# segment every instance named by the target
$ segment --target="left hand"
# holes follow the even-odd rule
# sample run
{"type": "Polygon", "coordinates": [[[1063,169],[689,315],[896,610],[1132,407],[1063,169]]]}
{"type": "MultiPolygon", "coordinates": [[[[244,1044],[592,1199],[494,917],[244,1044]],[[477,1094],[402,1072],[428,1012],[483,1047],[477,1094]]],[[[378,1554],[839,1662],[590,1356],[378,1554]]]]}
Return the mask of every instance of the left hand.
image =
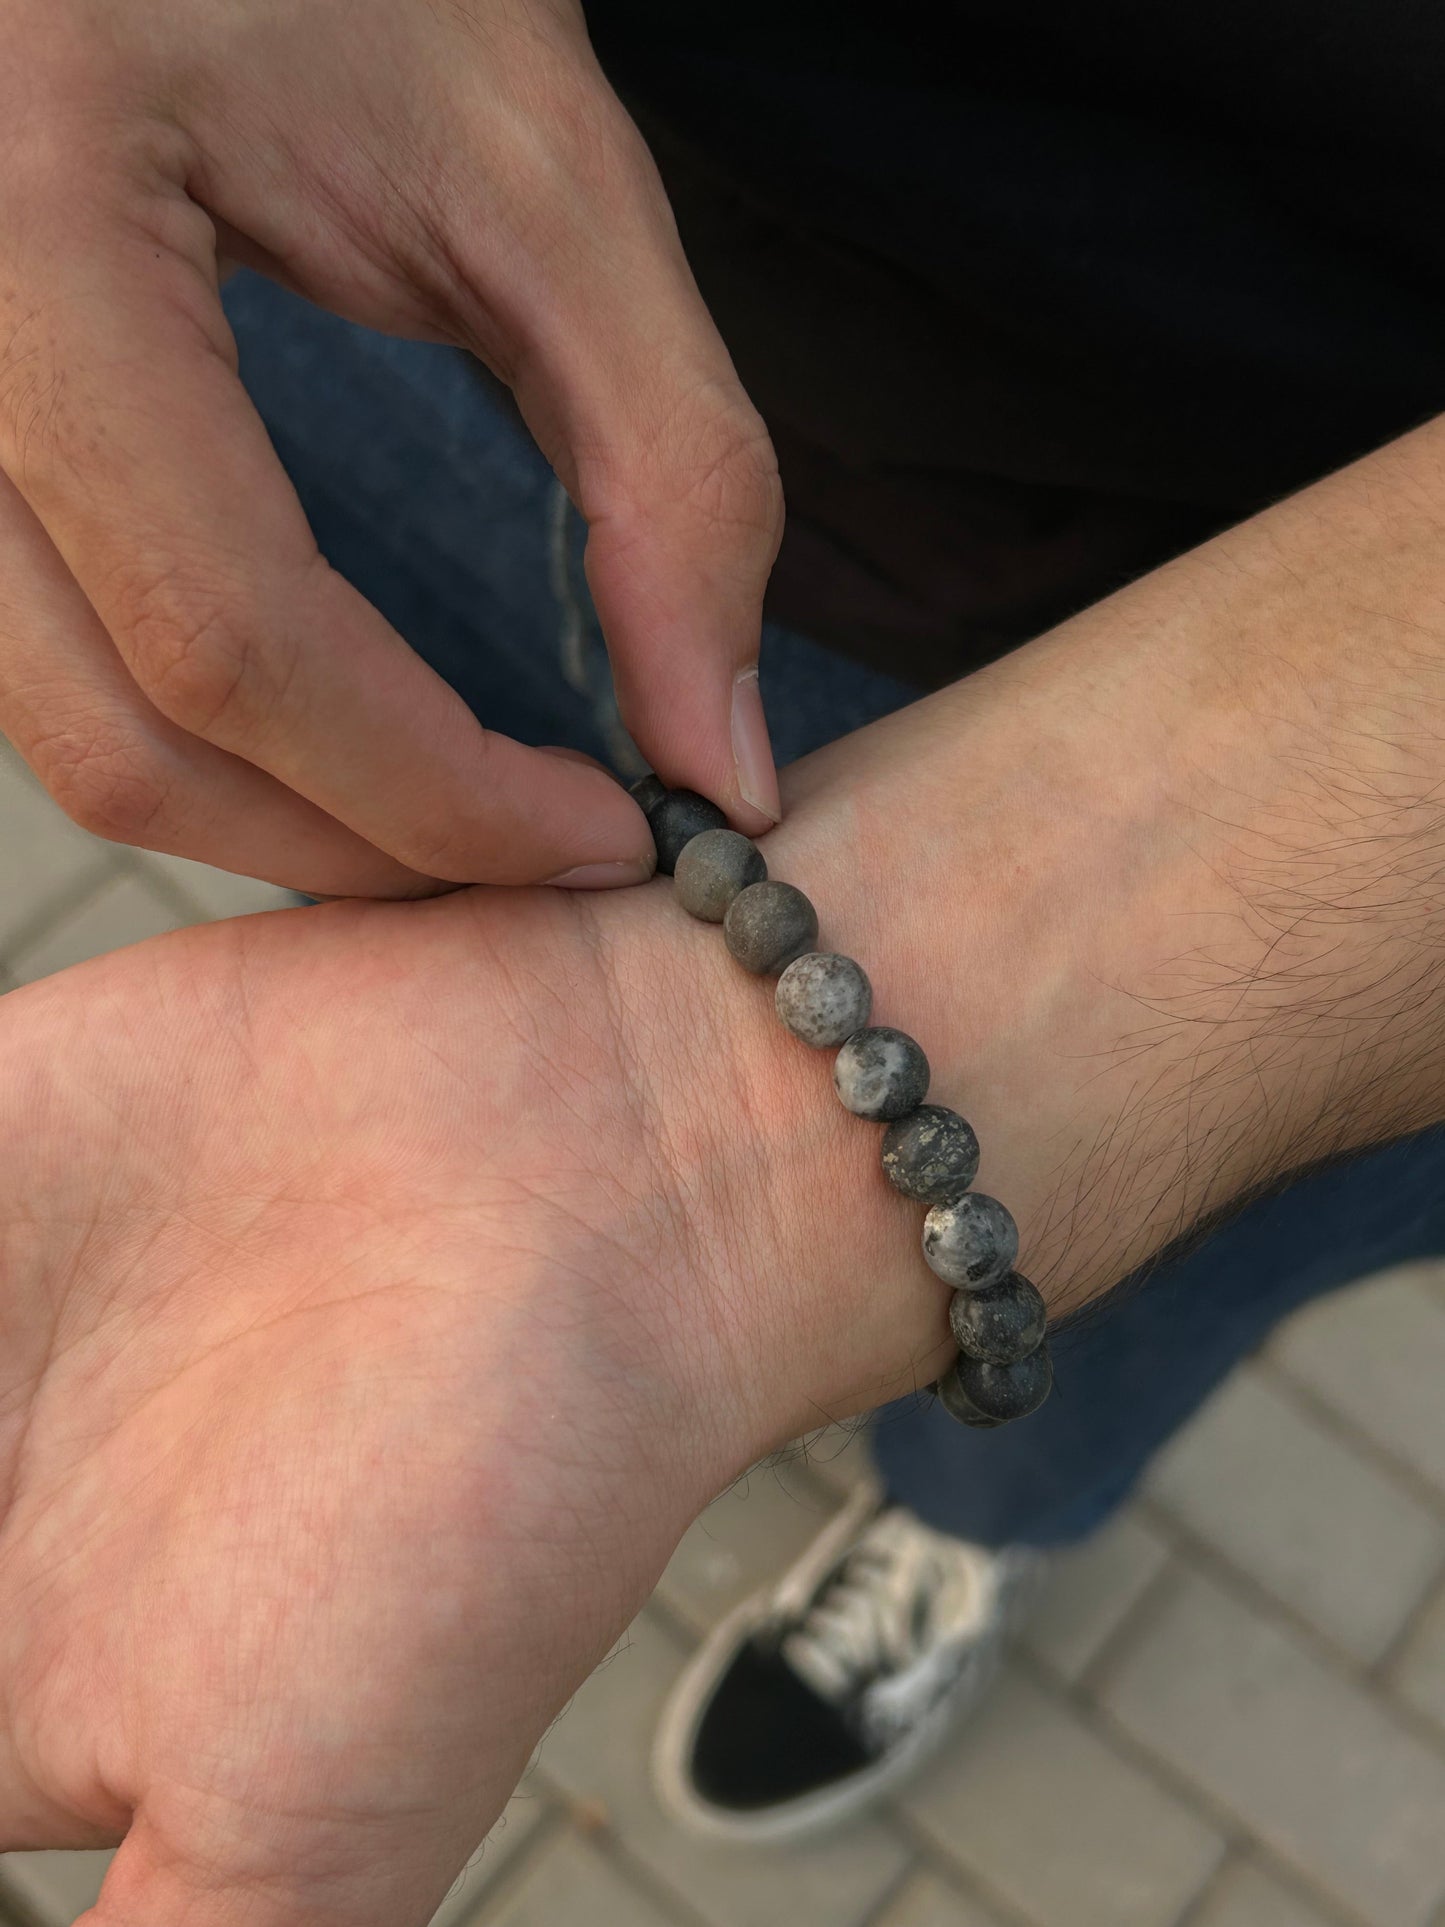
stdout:
{"type": "Polygon", "coordinates": [[[624,721],[666,780],[705,791],[749,832],[777,821],[777,789],[756,674],[763,592],[781,532],[782,499],[772,448],[695,286],[651,156],[595,60],[576,0],[8,0],[0,75],[0,724],[63,808],[96,834],[266,877],[313,895],[410,896],[465,882],[615,887],[649,875],[653,848],[637,806],[600,771],[485,731],[458,697],[324,558],[237,372],[236,347],[219,300],[220,258],[243,262],[370,327],[468,348],[504,382],[589,526],[586,569],[612,657],[624,721]]]}
{"type": "MultiPolygon", "coordinates": [[[[870,1396],[913,1382],[906,1315],[940,1358],[941,1297],[926,1273],[885,1303],[861,1279],[826,1308],[798,1289],[767,1212],[766,1141],[746,1112],[791,1102],[771,1066],[772,1028],[713,931],[689,923],[662,887],[611,898],[609,915],[560,894],[475,892],[419,906],[337,905],[194,930],[86,965],[0,1001],[7,1198],[0,1221],[0,1847],[124,1843],[93,1916],[95,1927],[396,1927],[425,1920],[513,1787],[544,1727],[643,1600],[681,1532],[714,1491],[795,1424],[754,1352],[763,1283],[779,1351],[813,1349],[817,1378],[793,1373],[800,1397],[870,1396]],[[673,966],[690,949],[687,994],[673,966]]],[[[828,1142],[847,1128],[818,1088],[798,1110],[828,1142]]]]}

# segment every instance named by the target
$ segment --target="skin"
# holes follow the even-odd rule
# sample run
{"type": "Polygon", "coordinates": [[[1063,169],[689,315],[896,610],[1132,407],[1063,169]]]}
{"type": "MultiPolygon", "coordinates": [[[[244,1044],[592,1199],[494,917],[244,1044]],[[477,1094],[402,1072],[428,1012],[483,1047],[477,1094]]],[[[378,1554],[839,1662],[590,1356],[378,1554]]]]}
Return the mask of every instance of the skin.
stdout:
{"type": "MultiPolygon", "coordinates": [[[[946,1359],[946,1296],[918,1256],[919,1213],[876,1172],[877,1134],[831,1100],[827,1065],[772,1020],[768,995],[658,883],[605,897],[485,890],[414,905],[343,904],[177,934],[63,974],[0,1002],[0,1279],[0,1846],[123,1843],[90,1927],[420,1927],[506,1797],[548,1722],[638,1605],[703,1500],[769,1447],[932,1378],[946,1359]]],[[[934,1098],[963,1108],[984,1144],[978,1187],[1006,1198],[1021,1225],[1023,1259],[1056,1310],[1098,1293],[1174,1236],[1316,1158],[1387,1139],[1445,1114],[1440,1035],[1445,672],[1439,580],[1445,434],[1434,427],[1320,485],[965,682],[831,748],[790,772],[789,813],[767,854],[821,906],[825,940],[867,962],[881,1021],[907,1025],[931,1055],[934,1098]]]]}
{"type": "Polygon", "coordinates": [[[712,795],[748,833],[777,820],[777,788],[756,679],[761,599],[781,531],[782,503],[771,446],[695,288],[648,151],[599,71],[572,0],[155,0],[7,0],[0,97],[0,725],[68,813],[101,836],[212,862],[319,895],[417,895],[462,882],[620,884],[651,874],[652,844],[637,807],[598,771],[489,733],[366,601],[328,568],[242,385],[218,290],[225,262],[244,262],[353,320],[470,350],[502,379],[589,525],[587,575],[609,640],[625,722],[659,773],[712,795]]]}

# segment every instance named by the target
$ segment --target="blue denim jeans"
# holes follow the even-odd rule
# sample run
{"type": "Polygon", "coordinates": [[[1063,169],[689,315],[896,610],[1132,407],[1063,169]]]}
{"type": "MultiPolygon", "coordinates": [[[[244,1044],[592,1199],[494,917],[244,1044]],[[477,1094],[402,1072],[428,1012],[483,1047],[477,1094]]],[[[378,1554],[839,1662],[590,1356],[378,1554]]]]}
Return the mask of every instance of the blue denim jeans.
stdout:
{"type": "MultiPolygon", "coordinates": [[[[600,636],[578,574],[581,533],[544,462],[465,357],[447,349],[389,341],[332,318],[245,274],[226,294],[245,379],[328,557],[490,725],[529,741],[572,745],[617,763],[622,757],[600,636]]],[[[992,1433],[959,1429],[934,1404],[911,1402],[882,1414],[875,1453],[890,1491],[933,1525],[985,1543],[1063,1544],[1086,1535],[1123,1499],[1153,1454],[1237,1362],[1298,1304],[1381,1267],[1445,1250],[1445,1130],[1434,1130],[1294,1182],[1144,1279],[1126,1281],[1110,1301],[1075,1318],[1056,1337],[1057,1392],[1037,1416],[992,1433]]],[[[915,690],[770,625],[761,658],[776,749],[784,763],[912,699],[915,690]]]]}

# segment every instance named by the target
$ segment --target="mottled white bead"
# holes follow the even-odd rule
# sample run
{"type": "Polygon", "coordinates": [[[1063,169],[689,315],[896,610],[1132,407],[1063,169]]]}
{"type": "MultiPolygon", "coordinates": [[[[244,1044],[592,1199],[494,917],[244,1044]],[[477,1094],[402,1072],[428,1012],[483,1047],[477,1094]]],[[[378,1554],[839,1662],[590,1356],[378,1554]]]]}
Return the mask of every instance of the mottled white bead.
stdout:
{"type": "Polygon", "coordinates": [[[783,1023],[807,1044],[816,1048],[835,1047],[868,1024],[873,996],[868,976],[854,960],[836,953],[810,952],[792,962],[779,979],[776,992],[776,1010],[783,1023]]]}
{"type": "Polygon", "coordinates": [[[935,1273],[959,1290],[984,1290],[1003,1281],[1018,1254],[1018,1231],[1010,1212],[998,1200],[972,1191],[953,1202],[935,1205],[924,1217],[923,1248],[926,1260],[935,1273]]]}
{"type": "Polygon", "coordinates": [[[849,1112],[876,1121],[887,1121],[900,1117],[917,1106],[926,1096],[930,1072],[926,1056],[914,1039],[890,1026],[864,1028],[850,1036],[838,1052],[834,1068],[834,1085],[840,1099],[849,1112]]]}

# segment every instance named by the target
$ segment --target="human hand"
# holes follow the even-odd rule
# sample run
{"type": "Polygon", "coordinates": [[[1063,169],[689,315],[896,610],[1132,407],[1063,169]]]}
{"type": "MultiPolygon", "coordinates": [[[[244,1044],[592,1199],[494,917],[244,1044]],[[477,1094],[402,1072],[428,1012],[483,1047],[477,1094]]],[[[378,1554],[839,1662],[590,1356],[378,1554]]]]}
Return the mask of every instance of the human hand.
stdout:
{"type": "Polygon", "coordinates": [[[130,1830],[92,1919],[97,1927],[383,1927],[424,1922],[514,1785],[545,1726],[643,1599],[680,1533],[710,1495],[821,1402],[859,1405],[930,1375],[943,1358],[940,1293],[926,1271],[882,1297],[867,1274],[829,1280],[827,1304],[804,1288],[795,1247],[813,1235],[810,1207],[780,1209],[794,1177],[775,1157],[778,1126],[810,1154],[851,1135],[805,1052],[782,1052],[750,983],[660,887],[596,898],[480,890],[417,905],[342,904],[203,928],[90,963],[0,1000],[0,1134],[7,1171],[0,1244],[0,1846],[105,1845],[130,1830]]]}
{"type": "Polygon", "coordinates": [[[140,11],[121,0],[19,0],[7,10],[0,84],[0,660],[0,724],[69,813],[101,835],[211,862],[320,895],[412,895],[461,881],[540,882],[581,866],[620,864],[592,881],[634,881],[650,864],[650,838],[633,802],[599,771],[489,734],[368,603],[326,567],[238,376],[218,293],[218,254],[252,265],[345,315],[391,332],[462,344],[500,374],[590,526],[587,572],[613,656],[624,720],[658,770],[715,798],[742,829],[763,829],[778,807],[755,675],[762,595],[780,531],[781,499],[769,442],[695,290],[650,156],[594,62],[576,0],[470,0],[470,4],[168,0],[140,11]]]}

